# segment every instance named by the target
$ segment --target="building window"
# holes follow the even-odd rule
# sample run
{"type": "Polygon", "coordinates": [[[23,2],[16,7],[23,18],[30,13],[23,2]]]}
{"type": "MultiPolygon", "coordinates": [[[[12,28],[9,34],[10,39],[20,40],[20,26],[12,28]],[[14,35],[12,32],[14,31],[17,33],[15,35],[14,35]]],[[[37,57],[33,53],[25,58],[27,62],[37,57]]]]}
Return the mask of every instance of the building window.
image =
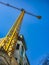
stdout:
{"type": "Polygon", "coordinates": [[[15,58],[16,60],[18,59],[16,58],[15,58]]]}
{"type": "Polygon", "coordinates": [[[18,64],[21,65],[21,63],[18,64]]]}
{"type": "Polygon", "coordinates": [[[19,50],[19,46],[21,45],[17,44],[16,49],[19,50]]]}
{"type": "Polygon", "coordinates": [[[23,45],[20,52],[20,55],[23,59],[23,52],[24,54],[23,45]]]}

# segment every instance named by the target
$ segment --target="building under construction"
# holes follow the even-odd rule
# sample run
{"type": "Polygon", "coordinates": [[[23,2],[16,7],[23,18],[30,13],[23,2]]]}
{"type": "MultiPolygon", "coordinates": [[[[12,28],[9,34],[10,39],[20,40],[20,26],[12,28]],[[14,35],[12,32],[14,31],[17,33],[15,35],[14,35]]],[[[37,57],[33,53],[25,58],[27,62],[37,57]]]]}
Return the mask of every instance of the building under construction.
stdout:
{"type": "Polygon", "coordinates": [[[26,13],[33,16],[37,17],[39,20],[41,17],[42,16],[37,16],[28,12],[23,9],[20,9],[8,4],[1,2],[0,3],[1,4],[12,7],[13,8],[21,11],[21,13],[16,21],[10,30],[4,38],[0,39],[0,65],[30,65],[28,59],[26,55],[26,51],[27,49],[24,37],[22,36],[24,35],[19,35],[19,33],[22,22],[25,12],[26,13]]]}
{"type": "Polygon", "coordinates": [[[19,37],[18,35],[18,40],[16,44],[16,47],[14,55],[15,58],[19,64],[20,65],[30,65],[28,59],[26,55],[26,51],[27,49],[24,37],[22,36],[24,35],[20,35],[19,37]]]}

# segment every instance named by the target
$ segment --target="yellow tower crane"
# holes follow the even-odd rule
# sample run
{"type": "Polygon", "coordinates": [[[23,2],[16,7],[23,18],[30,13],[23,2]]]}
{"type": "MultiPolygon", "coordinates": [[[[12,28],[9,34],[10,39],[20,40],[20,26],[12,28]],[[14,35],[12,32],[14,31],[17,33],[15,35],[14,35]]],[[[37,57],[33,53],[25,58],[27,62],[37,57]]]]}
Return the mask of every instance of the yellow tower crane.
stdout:
{"type": "MultiPolygon", "coordinates": [[[[24,9],[20,9],[13,6],[12,5],[1,2],[0,2],[0,4],[2,4],[14,8],[14,9],[17,9],[21,11],[21,13],[20,15],[6,36],[5,36],[6,37],[0,40],[0,57],[2,57],[3,59],[1,60],[8,59],[8,60],[6,60],[5,65],[11,65],[11,62],[10,62],[13,56],[13,54],[15,49],[16,43],[18,39],[19,31],[20,31],[20,27],[25,13],[29,14],[30,15],[37,17],[38,19],[41,19],[41,16],[36,16],[36,15],[32,14],[24,10],[24,9]],[[6,64],[6,61],[8,64],[6,64]],[[2,54],[4,54],[2,55],[2,54]],[[3,58],[4,57],[4,58],[3,58]],[[9,61],[10,60],[10,61],[9,61]]],[[[4,62],[3,65],[4,65],[4,62]]]]}

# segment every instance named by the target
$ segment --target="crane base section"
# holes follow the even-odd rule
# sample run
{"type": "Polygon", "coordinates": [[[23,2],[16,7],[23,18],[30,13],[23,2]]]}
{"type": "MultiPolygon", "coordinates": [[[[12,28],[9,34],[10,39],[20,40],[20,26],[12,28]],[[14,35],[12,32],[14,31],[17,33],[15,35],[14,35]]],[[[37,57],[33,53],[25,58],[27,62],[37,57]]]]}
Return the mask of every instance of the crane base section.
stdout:
{"type": "Polygon", "coordinates": [[[0,51],[0,65],[10,65],[10,59],[8,55],[7,55],[5,51],[0,51]]]}
{"type": "Polygon", "coordinates": [[[10,58],[5,51],[1,51],[0,49],[0,65],[19,65],[14,57],[13,56],[10,60],[10,58]]]}

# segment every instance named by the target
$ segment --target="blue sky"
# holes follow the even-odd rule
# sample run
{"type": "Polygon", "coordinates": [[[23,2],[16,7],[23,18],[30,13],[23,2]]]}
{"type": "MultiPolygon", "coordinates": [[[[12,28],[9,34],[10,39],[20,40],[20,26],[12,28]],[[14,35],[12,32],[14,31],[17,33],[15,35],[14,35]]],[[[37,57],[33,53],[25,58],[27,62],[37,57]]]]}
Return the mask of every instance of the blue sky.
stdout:
{"type": "MultiPolygon", "coordinates": [[[[49,53],[49,0],[0,0],[0,1],[11,4],[17,7],[22,8],[23,8],[28,11],[37,15],[41,15],[43,17],[41,18],[43,19],[39,20],[36,18],[29,15],[25,14],[21,28],[20,33],[21,34],[23,34],[25,39],[26,43],[28,49],[26,53],[28,57],[30,64],[31,65],[38,65],[39,62],[42,57],[49,53]]],[[[7,33],[16,19],[17,19],[20,13],[20,11],[12,9],[13,8],[7,7],[5,6],[0,4],[0,38],[4,37],[7,33]]]]}

